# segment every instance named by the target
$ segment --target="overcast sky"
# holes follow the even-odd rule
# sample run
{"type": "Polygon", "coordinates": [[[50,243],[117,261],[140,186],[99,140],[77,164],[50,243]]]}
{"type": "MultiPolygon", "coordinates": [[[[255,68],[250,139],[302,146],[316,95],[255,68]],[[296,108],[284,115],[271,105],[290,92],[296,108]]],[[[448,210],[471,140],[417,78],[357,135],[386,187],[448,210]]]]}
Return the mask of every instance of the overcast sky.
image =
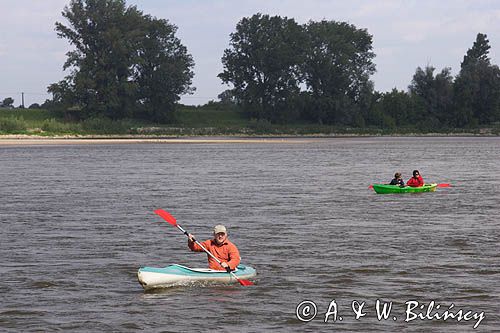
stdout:
{"type": "MultiPolygon", "coordinates": [[[[193,85],[196,89],[196,94],[183,96],[181,103],[197,105],[217,99],[217,95],[229,87],[222,84],[216,75],[222,71],[221,58],[224,49],[229,46],[229,34],[235,31],[235,26],[240,19],[258,13],[291,17],[301,24],[324,19],[347,22],[368,30],[373,37],[373,48],[377,73],[372,77],[376,90],[383,92],[396,88],[406,90],[417,67],[434,66],[437,72],[446,67],[451,67],[454,76],[458,73],[463,56],[472,45],[478,32],[487,34],[491,46],[490,57],[494,64],[500,65],[500,0],[400,0],[330,0],[246,0],[128,0],[127,4],[136,6],[146,14],[165,19],[178,27],[177,36],[188,49],[195,61],[193,85]]],[[[0,96],[0,100],[6,97],[14,97],[16,106],[21,103],[21,92],[25,92],[25,105],[44,102],[49,96],[46,91],[48,85],[59,81],[67,74],[61,70],[70,46],[66,40],[58,39],[54,30],[54,23],[58,21],[65,22],[61,15],[62,10],[69,0],[0,0],[0,96]]]]}

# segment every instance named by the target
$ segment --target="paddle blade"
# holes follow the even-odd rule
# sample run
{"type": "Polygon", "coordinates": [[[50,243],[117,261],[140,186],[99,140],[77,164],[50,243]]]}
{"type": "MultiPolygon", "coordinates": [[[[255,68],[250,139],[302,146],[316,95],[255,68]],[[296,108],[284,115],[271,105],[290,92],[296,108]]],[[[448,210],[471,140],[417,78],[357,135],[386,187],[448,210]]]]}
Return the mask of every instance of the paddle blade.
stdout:
{"type": "Polygon", "coordinates": [[[438,186],[436,187],[451,187],[451,184],[447,183],[441,183],[436,185],[438,186]]]}
{"type": "Polygon", "coordinates": [[[237,279],[240,284],[240,285],[245,286],[249,286],[254,285],[254,283],[248,280],[238,279],[237,279]]]}
{"type": "Polygon", "coordinates": [[[369,185],[368,187],[369,189],[373,189],[373,185],[369,185]]]}
{"type": "Polygon", "coordinates": [[[171,214],[166,211],[162,209],[158,209],[153,212],[155,213],[164,219],[165,221],[174,226],[177,226],[177,224],[176,220],[171,214]]]}
{"type": "Polygon", "coordinates": [[[240,279],[232,272],[228,272],[241,284],[239,285],[246,286],[250,286],[254,284],[254,283],[248,280],[240,279]]]}

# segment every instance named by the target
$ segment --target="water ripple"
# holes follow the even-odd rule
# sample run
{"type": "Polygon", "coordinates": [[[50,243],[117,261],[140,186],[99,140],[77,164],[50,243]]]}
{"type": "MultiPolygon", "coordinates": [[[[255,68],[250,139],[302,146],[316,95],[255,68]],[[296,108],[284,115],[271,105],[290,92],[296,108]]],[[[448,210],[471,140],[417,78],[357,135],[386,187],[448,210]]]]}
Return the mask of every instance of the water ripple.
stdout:
{"type": "Polygon", "coordinates": [[[499,179],[491,175],[500,175],[500,140],[495,138],[340,138],[311,140],[298,144],[163,144],[29,147],[0,148],[2,175],[0,220],[1,280],[0,329],[8,331],[172,331],[213,330],[250,332],[299,330],[306,332],[337,330],[357,332],[376,331],[452,332],[472,330],[472,322],[430,320],[406,323],[402,319],[378,321],[373,310],[376,299],[394,302],[395,314],[402,316],[406,301],[414,299],[427,304],[432,300],[447,306],[485,312],[486,318],[479,327],[485,332],[500,328],[500,264],[499,179]],[[174,262],[198,268],[206,265],[206,255],[190,253],[183,235],[153,214],[153,210],[160,207],[171,211],[181,225],[201,239],[208,238],[213,224],[228,225],[231,239],[239,246],[244,263],[258,268],[255,286],[195,284],[144,293],[136,278],[137,269],[142,266],[166,266],[174,262]],[[395,171],[401,171],[406,179],[414,168],[419,168],[426,180],[453,184],[434,193],[402,195],[377,195],[366,187],[375,182],[387,182],[395,171]],[[317,318],[305,325],[295,317],[295,308],[303,299],[316,301],[319,312],[317,318]],[[345,317],[343,322],[324,322],[324,315],[332,299],[336,301],[345,317]],[[356,321],[350,308],[352,300],[365,301],[371,311],[366,318],[356,321]]]}

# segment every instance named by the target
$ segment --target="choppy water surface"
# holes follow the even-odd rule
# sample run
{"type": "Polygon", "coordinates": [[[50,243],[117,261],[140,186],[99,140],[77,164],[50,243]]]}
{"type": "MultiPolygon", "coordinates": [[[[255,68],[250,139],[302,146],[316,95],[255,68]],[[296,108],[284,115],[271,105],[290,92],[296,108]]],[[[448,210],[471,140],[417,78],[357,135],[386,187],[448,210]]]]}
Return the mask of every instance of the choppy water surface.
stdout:
{"type": "Polygon", "coordinates": [[[453,303],[452,311],[472,311],[469,316],[485,312],[477,330],[487,332],[500,328],[500,160],[500,138],[339,138],[304,140],[301,144],[287,142],[232,144],[134,144],[58,146],[0,146],[1,195],[0,206],[0,275],[0,329],[7,331],[210,331],[214,330],[254,332],[265,331],[390,331],[441,332],[472,331],[477,320],[405,320],[406,302],[416,300],[427,309],[431,300],[441,307],[431,313],[442,313],[453,303]],[[136,280],[136,270],[142,266],[164,266],[175,263],[196,267],[206,266],[206,255],[188,252],[185,236],[152,213],[157,207],[169,210],[183,227],[201,239],[209,238],[213,224],[227,224],[231,239],[238,245],[245,264],[255,267],[259,274],[255,286],[197,286],[173,288],[146,294],[136,280]],[[379,196],[367,187],[374,182],[389,182],[395,171],[401,171],[406,181],[417,167],[426,181],[453,184],[434,193],[379,196]],[[297,320],[296,306],[304,300],[315,301],[318,317],[307,323],[297,320]],[[388,320],[376,319],[375,300],[394,303],[388,320]],[[351,306],[353,301],[365,302],[364,315],[357,320],[351,306]],[[337,307],[337,322],[332,314],[324,324],[325,315],[333,299],[337,307]]]}

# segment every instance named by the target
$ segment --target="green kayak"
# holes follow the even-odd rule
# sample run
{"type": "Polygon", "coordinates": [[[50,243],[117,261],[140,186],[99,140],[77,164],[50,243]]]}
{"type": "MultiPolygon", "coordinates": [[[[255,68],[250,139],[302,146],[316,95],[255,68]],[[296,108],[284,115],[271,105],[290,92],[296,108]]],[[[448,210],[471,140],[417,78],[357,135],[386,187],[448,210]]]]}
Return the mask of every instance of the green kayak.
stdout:
{"type": "Polygon", "coordinates": [[[375,184],[373,184],[373,188],[375,192],[379,194],[402,193],[412,193],[431,192],[435,191],[437,187],[436,182],[431,184],[425,184],[420,187],[411,187],[409,186],[401,187],[397,185],[375,184]]]}

